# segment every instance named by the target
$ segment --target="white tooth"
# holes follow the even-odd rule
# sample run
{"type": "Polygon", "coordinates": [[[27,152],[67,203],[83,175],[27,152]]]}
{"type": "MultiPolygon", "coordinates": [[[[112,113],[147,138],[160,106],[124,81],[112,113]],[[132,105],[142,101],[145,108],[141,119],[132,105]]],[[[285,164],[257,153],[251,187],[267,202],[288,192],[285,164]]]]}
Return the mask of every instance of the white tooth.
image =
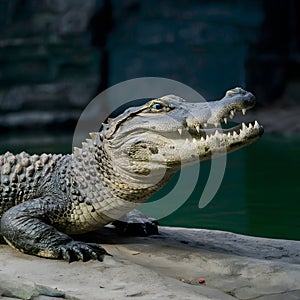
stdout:
{"type": "Polygon", "coordinates": [[[242,114],[245,115],[246,113],[246,109],[242,109],[242,114]]]}
{"type": "Polygon", "coordinates": [[[224,119],[224,123],[227,124],[227,120],[228,121],[226,117],[224,119]]]}
{"type": "Polygon", "coordinates": [[[257,121],[255,119],[254,128],[258,129],[259,127],[259,125],[257,121]]]}
{"type": "Polygon", "coordinates": [[[183,129],[179,128],[178,131],[180,135],[182,134],[182,130],[183,129]]]}
{"type": "Polygon", "coordinates": [[[203,141],[201,142],[205,141],[204,137],[201,137],[200,141],[203,141]]]}
{"type": "Polygon", "coordinates": [[[96,137],[98,133],[96,132],[92,132],[88,134],[90,135],[90,137],[94,140],[96,137]]]}
{"type": "Polygon", "coordinates": [[[188,138],[186,138],[185,143],[188,143],[188,138]]]}
{"type": "Polygon", "coordinates": [[[200,133],[200,125],[198,125],[195,127],[197,132],[200,133]]]}
{"type": "Polygon", "coordinates": [[[215,132],[215,135],[219,135],[220,133],[217,129],[215,132]]]}
{"type": "Polygon", "coordinates": [[[234,111],[232,110],[231,109],[229,117],[232,119],[234,116],[234,111]]]}
{"type": "Polygon", "coordinates": [[[196,139],[194,137],[192,142],[195,143],[196,143],[196,139]]]}
{"type": "Polygon", "coordinates": [[[251,129],[253,128],[253,126],[250,122],[248,128],[251,129]]]}
{"type": "Polygon", "coordinates": [[[204,127],[207,127],[208,126],[207,123],[204,123],[204,127]]]}
{"type": "Polygon", "coordinates": [[[233,137],[237,137],[238,135],[235,130],[233,133],[233,137]]]}
{"type": "Polygon", "coordinates": [[[247,128],[246,124],[243,122],[242,125],[242,130],[246,130],[247,128]]]}
{"type": "Polygon", "coordinates": [[[218,123],[217,122],[213,124],[215,125],[213,126],[218,127],[218,123]]]}
{"type": "Polygon", "coordinates": [[[230,133],[229,131],[227,135],[229,138],[231,134],[230,133]]]}

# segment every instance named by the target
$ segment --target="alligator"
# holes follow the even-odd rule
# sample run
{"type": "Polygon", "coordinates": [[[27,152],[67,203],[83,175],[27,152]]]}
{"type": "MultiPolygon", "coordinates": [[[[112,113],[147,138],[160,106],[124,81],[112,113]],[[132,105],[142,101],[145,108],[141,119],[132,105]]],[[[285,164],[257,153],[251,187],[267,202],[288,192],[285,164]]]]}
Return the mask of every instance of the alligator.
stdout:
{"type": "Polygon", "coordinates": [[[126,229],[127,224],[139,220],[144,231],[154,232],[158,229],[155,220],[139,217],[132,213],[139,204],[144,202],[167,183],[180,168],[236,150],[257,140],[263,134],[263,127],[256,122],[244,123],[224,129],[224,123],[238,111],[244,112],[254,106],[256,101],[253,94],[240,88],[228,90],[221,100],[208,102],[190,103],[176,95],[169,95],[158,98],[146,99],[142,104],[134,102],[116,115],[108,117],[98,132],[89,133],[91,137],[82,143],[82,148],[74,148],[73,153],[68,155],[52,154],[30,155],[24,152],[14,155],[8,152],[0,156],[0,203],[1,233],[5,241],[13,248],[24,253],[48,258],[63,259],[69,262],[81,260],[86,261],[93,259],[102,261],[105,255],[110,255],[97,243],[89,243],[76,240],[76,235],[96,230],[114,221],[117,227],[126,229]]]}

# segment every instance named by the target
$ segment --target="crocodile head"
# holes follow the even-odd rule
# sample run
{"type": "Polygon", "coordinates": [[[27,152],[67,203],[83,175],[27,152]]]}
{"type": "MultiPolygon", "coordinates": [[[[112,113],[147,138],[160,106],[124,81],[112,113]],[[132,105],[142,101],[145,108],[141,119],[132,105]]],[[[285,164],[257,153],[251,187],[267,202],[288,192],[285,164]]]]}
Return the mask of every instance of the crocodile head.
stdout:
{"type": "Polygon", "coordinates": [[[177,96],[171,95],[149,100],[138,106],[131,106],[117,116],[108,119],[102,126],[100,134],[104,149],[115,167],[121,175],[130,180],[138,180],[142,177],[153,178],[167,172],[173,173],[183,166],[189,165],[212,157],[229,153],[253,142],[263,134],[263,127],[256,122],[247,124],[243,123],[226,129],[221,128],[238,110],[243,114],[255,105],[255,98],[251,93],[239,88],[235,88],[226,92],[225,96],[218,101],[195,103],[190,103],[177,96]]]}

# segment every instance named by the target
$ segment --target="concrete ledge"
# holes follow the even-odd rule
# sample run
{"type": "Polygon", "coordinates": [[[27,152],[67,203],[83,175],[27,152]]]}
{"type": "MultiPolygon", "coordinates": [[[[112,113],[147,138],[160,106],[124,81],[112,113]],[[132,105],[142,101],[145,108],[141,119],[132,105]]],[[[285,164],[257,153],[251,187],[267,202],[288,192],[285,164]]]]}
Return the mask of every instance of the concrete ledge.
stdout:
{"type": "Polygon", "coordinates": [[[247,299],[273,300],[282,299],[289,300],[300,299],[300,242],[249,237],[226,232],[206,230],[160,227],[160,235],[149,237],[119,237],[111,227],[95,232],[82,238],[100,242],[114,257],[107,257],[103,263],[93,261],[85,263],[80,262],[68,264],[64,262],[39,258],[19,253],[11,249],[6,245],[0,245],[0,295],[5,299],[15,298],[24,299],[86,299],[124,299],[128,298],[141,299],[247,299]],[[199,278],[204,278],[206,282],[202,284],[197,283],[199,278]]]}

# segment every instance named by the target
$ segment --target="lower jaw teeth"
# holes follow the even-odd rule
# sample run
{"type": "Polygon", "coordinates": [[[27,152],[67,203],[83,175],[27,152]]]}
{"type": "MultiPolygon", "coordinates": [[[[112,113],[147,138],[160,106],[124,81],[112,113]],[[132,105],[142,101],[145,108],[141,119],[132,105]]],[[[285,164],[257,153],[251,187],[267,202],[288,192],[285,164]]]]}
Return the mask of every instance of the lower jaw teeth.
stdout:
{"type": "Polygon", "coordinates": [[[250,123],[247,125],[244,123],[242,123],[241,128],[233,131],[230,131],[226,133],[220,132],[217,130],[213,133],[209,135],[207,135],[207,137],[211,137],[215,135],[223,135],[229,137],[234,136],[232,137],[237,137],[242,134],[247,134],[247,131],[249,131],[253,129],[259,129],[260,126],[258,122],[255,120],[254,124],[250,123]]]}
{"type": "MultiPolygon", "coordinates": [[[[217,137],[219,136],[220,138],[231,137],[237,138],[239,136],[243,134],[247,134],[247,131],[254,129],[259,129],[259,124],[256,120],[254,123],[255,124],[250,123],[247,125],[244,123],[242,123],[241,128],[232,131],[224,132],[220,131],[223,129],[217,129],[213,132],[212,133],[208,133],[205,137],[203,135],[200,139],[201,142],[203,142],[208,139],[210,138],[217,137]]],[[[195,143],[200,140],[198,139],[200,138],[192,138],[192,140],[190,139],[186,138],[185,142],[188,143],[195,143]]]]}

